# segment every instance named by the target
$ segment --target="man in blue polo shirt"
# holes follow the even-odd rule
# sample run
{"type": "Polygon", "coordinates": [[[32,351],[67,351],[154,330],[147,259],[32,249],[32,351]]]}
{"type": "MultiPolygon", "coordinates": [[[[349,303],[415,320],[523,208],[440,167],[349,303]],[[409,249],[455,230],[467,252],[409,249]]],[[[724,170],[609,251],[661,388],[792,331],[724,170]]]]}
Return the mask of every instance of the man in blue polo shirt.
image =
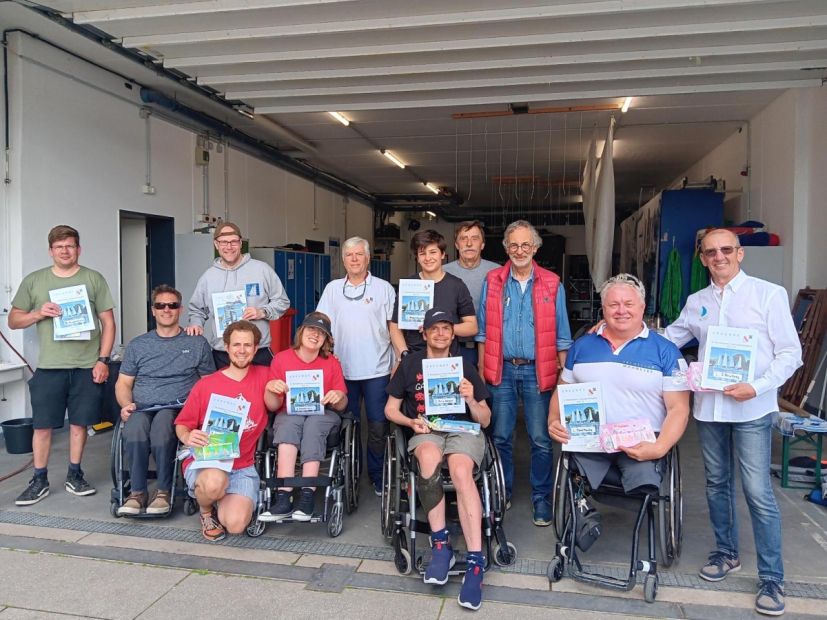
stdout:
{"type": "MultiPolygon", "coordinates": [[[[645,289],[638,279],[628,274],[621,274],[607,280],[601,287],[600,292],[605,323],[595,333],[585,335],[576,341],[569,351],[560,383],[601,382],[607,424],[635,418],[645,418],[657,435],[656,442],[643,442],[614,454],[596,453],[576,453],[577,464],[594,489],[599,486],[613,463],[620,469],[623,487],[627,493],[646,487],[659,488],[662,476],[657,461],[667,454],[682,436],[689,420],[689,394],[687,382],[679,373],[680,354],[676,346],[658,334],[649,331],[642,320],[645,308],[645,289]]],[[[560,420],[559,399],[553,397],[549,409],[548,428],[552,438],[561,443],[568,443],[569,435],[560,420]]]]}

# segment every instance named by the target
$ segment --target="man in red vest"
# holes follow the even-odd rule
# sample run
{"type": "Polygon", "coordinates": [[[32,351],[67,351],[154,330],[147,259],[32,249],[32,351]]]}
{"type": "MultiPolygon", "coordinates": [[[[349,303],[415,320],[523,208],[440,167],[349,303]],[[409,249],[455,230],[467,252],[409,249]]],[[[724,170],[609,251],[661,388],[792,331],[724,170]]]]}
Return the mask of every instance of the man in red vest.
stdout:
{"type": "Polygon", "coordinates": [[[546,526],[551,524],[552,458],[552,444],[547,427],[547,415],[550,398],[572,342],[566,307],[564,290],[557,275],[539,266],[533,259],[543,241],[534,227],[525,220],[517,220],[506,228],[503,244],[510,258],[505,265],[488,273],[482,291],[478,312],[479,332],[477,336],[481,373],[488,384],[493,398],[492,422],[494,442],[502,459],[509,507],[513,486],[513,437],[520,398],[531,447],[530,479],[532,490],[533,518],[535,525],[546,526]]]}

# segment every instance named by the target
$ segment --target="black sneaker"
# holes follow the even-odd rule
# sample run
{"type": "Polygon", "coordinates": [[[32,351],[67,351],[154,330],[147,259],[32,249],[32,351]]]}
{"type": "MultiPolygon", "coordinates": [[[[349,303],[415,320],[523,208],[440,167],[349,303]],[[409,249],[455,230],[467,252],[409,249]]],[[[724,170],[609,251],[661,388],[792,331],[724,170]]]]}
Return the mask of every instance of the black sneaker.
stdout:
{"type": "Polygon", "coordinates": [[[292,518],[296,521],[310,521],[312,517],[314,508],[314,500],[315,490],[311,488],[302,488],[295,508],[292,514],[292,518]]]}
{"type": "Polygon", "coordinates": [[[277,490],[275,501],[271,507],[269,512],[273,520],[280,520],[290,516],[292,512],[291,492],[286,490],[277,490]]]}
{"type": "Polygon", "coordinates": [[[23,506],[32,505],[40,501],[49,495],[49,483],[46,475],[34,475],[30,481],[27,487],[18,497],[15,502],[16,505],[23,506]]]}
{"type": "Polygon", "coordinates": [[[88,496],[96,493],[96,489],[85,480],[83,476],[83,472],[79,470],[80,471],[68,473],[65,484],[65,489],[70,493],[79,496],[88,496]]]}

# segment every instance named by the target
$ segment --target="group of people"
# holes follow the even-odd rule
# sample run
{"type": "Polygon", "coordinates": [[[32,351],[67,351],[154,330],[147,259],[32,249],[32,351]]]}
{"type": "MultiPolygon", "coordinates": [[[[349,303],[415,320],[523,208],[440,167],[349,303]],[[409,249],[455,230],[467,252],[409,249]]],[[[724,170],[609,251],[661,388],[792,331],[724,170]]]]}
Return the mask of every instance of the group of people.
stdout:
{"type": "MultiPolygon", "coordinates": [[[[242,232],[231,222],[220,223],[213,236],[218,258],[199,280],[188,306],[187,328],[180,327],[182,297],[173,287],[161,285],[151,293],[156,328],[127,344],[116,388],[131,479],[131,493],[119,510],[120,514],[168,512],[177,443],[195,449],[209,442],[202,427],[212,395],[241,399],[249,407],[239,452],[230,470],[194,467],[192,457],[183,462],[184,478],[199,506],[203,537],[213,541],[244,530],[253,515],[260,483],[253,462],[255,446],[273,411],[279,478],[293,477],[299,455],[303,477],[317,476],[328,434],[338,431],[341,412],[365,409],[367,430],[366,468],[375,492],[381,494],[384,439],[392,422],[407,431],[409,452],[418,461],[420,497],[431,527],[432,558],[425,571],[425,583],[444,584],[456,559],[448,534],[440,472],[445,459],[457,494],[459,518],[468,553],[459,604],[479,609],[485,560],[482,553],[481,502],[473,476],[485,453],[483,436],[435,431],[424,421],[423,360],[461,355],[464,369],[459,391],[466,413],[456,417],[488,427],[503,465],[508,508],[515,488],[513,442],[520,403],[530,442],[530,487],[534,525],[551,524],[553,442],[569,441],[554,389],[559,383],[601,382],[610,422],[645,417],[658,437],[614,454],[576,454],[577,461],[592,485],[598,487],[611,466],[619,468],[627,492],[660,486],[660,460],[683,435],[690,417],[690,399],[678,348],[696,338],[702,351],[710,325],[755,329],[759,336],[755,381],[730,386],[722,392],[695,393],[694,408],[704,462],[707,497],[716,546],[699,576],[715,582],[740,569],[733,477],[737,460],[753,525],[760,583],[755,609],[774,616],[784,612],[780,518],[769,476],[771,413],[776,410],[775,392],[801,363],[801,350],[784,289],[741,272],[742,249],[728,230],[713,229],[702,238],[700,252],[713,282],[689,298],[678,319],[661,336],[645,327],[645,288],[633,275],[619,274],[599,287],[605,323],[573,343],[561,278],[533,260],[543,240],[531,223],[518,219],[506,228],[502,242],[509,260],[501,266],[481,258],[486,233],[480,221],[463,222],[455,228],[456,261],[445,264],[447,241],[434,229],[415,233],[410,244],[419,269],[408,278],[433,281],[433,302],[419,330],[399,328],[399,301],[391,284],[369,273],[370,245],[358,236],[343,243],[345,277],[327,284],[316,310],[302,320],[291,348],[273,355],[269,348],[269,324],[290,306],[281,283],[271,267],[241,252],[242,232]],[[287,371],[323,370],[322,416],[286,416],[287,371]],[[212,308],[213,294],[243,289],[248,303],[240,319],[217,334],[212,308]],[[148,493],[146,471],[150,452],[158,467],[157,489],[148,493]]],[[[57,225],[48,235],[53,265],[26,276],[13,300],[8,325],[14,330],[36,325],[41,349],[38,367],[30,382],[34,429],[34,475],[16,504],[31,505],[49,495],[47,467],[53,429],[62,427],[68,410],[70,445],[66,490],[79,496],[95,493],[80,469],[87,426],[99,421],[102,385],[107,379],[115,332],[112,297],[102,275],[79,265],[80,239],[76,229],[57,225]],[[48,292],[83,285],[93,314],[100,319],[89,333],[57,337],[52,327],[61,310],[48,292]]],[[[268,519],[311,520],[315,488],[278,488],[268,519]]]]}

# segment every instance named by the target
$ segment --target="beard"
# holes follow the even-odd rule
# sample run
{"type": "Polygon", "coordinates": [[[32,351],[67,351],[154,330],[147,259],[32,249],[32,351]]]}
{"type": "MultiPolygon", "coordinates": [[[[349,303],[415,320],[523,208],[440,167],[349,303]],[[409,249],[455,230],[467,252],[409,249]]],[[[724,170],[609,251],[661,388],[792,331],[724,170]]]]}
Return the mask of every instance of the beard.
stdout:
{"type": "Polygon", "coordinates": [[[245,360],[240,362],[236,360],[231,358],[230,361],[230,365],[235,368],[242,370],[248,368],[252,363],[252,359],[245,360]]]}

